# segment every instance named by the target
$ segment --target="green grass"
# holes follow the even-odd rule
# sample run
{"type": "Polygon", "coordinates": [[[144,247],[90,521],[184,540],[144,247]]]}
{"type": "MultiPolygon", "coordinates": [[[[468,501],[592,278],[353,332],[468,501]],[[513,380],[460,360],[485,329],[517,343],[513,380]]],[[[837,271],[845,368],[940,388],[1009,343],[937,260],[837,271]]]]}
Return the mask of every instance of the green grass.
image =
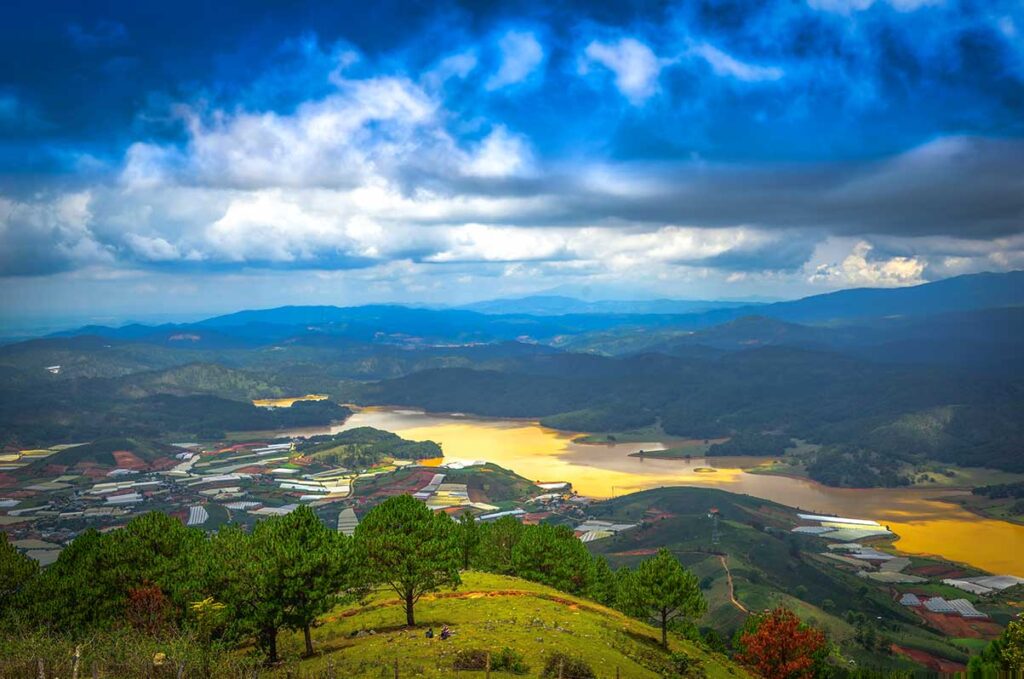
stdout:
{"type": "MultiPolygon", "coordinates": [[[[640,528],[587,545],[593,551],[607,557],[613,566],[633,566],[661,546],[669,549],[704,582],[709,613],[697,624],[713,628],[728,638],[742,623],[744,616],[729,600],[725,574],[715,552],[727,555],[738,601],[752,612],[783,605],[795,611],[802,619],[826,630],[844,658],[855,660],[860,667],[894,668],[911,666],[910,661],[878,651],[868,651],[855,638],[855,630],[846,619],[848,612],[861,612],[881,634],[906,646],[925,650],[960,662],[966,647],[925,627],[918,618],[895,602],[889,588],[857,577],[817,554],[826,548],[821,540],[788,534],[794,520],[794,511],[766,501],[713,489],[667,488],[651,490],[591,506],[591,513],[600,518],[643,522],[640,528]],[[711,544],[711,524],[706,511],[713,506],[719,510],[719,543],[711,544]]],[[[901,589],[929,589],[948,598],[973,598],[965,593],[945,585],[912,585],[901,589]]],[[[915,566],[943,562],[915,557],[915,566]]]]}
{"type": "MultiPolygon", "coordinates": [[[[688,457],[694,457],[699,458],[705,456],[712,443],[706,443],[702,440],[687,441],[680,445],[661,450],[643,451],[643,457],[647,457],[657,459],[684,459],[688,457]]],[[[630,454],[634,457],[640,457],[639,451],[635,453],[630,454]]]]}
{"type": "Polygon", "coordinates": [[[924,486],[966,488],[972,488],[978,486],[1012,483],[1024,480],[1024,474],[1020,474],[993,469],[977,467],[962,467],[940,463],[930,463],[917,466],[913,469],[915,480],[915,486],[924,486]],[[928,480],[924,481],[916,480],[921,476],[927,476],[928,480]]]}
{"type": "MultiPolygon", "coordinates": [[[[404,611],[393,594],[378,593],[365,602],[333,610],[312,633],[317,656],[301,661],[302,634],[283,634],[279,644],[287,664],[277,675],[310,675],[333,667],[338,677],[390,677],[397,660],[401,677],[446,678],[456,676],[451,666],[454,655],[459,649],[482,649],[496,653],[507,646],[522,654],[530,668],[527,677],[538,677],[548,656],[555,651],[584,656],[601,678],[614,678],[617,667],[624,678],[651,679],[662,676],[667,654],[656,644],[660,634],[656,628],[589,601],[520,579],[467,571],[460,589],[424,597],[416,607],[417,628],[405,628],[404,611]],[[437,631],[446,623],[455,633],[448,641],[424,638],[425,629],[432,626],[437,631]]],[[[700,660],[709,678],[746,677],[746,673],[730,661],[671,634],[670,648],[700,660]]],[[[493,671],[493,677],[515,676],[493,671]]],[[[465,676],[484,676],[466,672],[465,676]]]]}
{"type": "Polygon", "coordinates": [[[587,434],[576,438],[573,442],[580,443],[595,444],[618,443],[647,442],[663,441],[669,437],[658,423],[644,427],[620,432],[598,433],[587,434]]]}

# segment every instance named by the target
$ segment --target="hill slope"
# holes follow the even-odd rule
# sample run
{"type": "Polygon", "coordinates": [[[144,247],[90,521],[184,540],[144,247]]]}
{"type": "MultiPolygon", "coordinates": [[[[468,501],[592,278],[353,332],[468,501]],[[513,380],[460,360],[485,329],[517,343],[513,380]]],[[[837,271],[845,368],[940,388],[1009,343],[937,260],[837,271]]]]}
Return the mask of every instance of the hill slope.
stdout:
{"type": "MultiPolygon", "coordinates": [[[[530,669],[526,676],[540,677],[546,658],[556,651],[584,657],[601,679],[614,677],[616,668],[629,679],[652,679],[665,676],[668,655],[657,646],[658,630],[599,604],[516,578],[467,571],[461,588],[423,597],[416,607],[419,628],[411,630],[404,627],[404,611],[394,594],[378,593],[365,604],[335,608],[313,632],[313,641],[320,654],[311,660],[297,661],[303,647],[302,633],[282,636],[280,644],[284,657],[293,659],[279,672],[279,676],[312,675],[333,666],[337,677],[391,677],[397,659],[400,677],[446,678],[456,676],[451,663],[459,650],[479,649],[496,654],[505,646],[522,654],[530,669]],[[447,623],[455,634],[450,640],[426,639],[424,633],[431,626],[437,631],[447,623]]],[[[746,677],[746,673],[721,655],[712,654],[674,635],[669,636],[672,651],[685,653],[700,662],[709,677],[746,677]]],[[[494,677],[516,676],[502,672],[491,672],[494,677]]],[[[467,672],[466,676],[483,676],[483,672],[467,672]]]]}

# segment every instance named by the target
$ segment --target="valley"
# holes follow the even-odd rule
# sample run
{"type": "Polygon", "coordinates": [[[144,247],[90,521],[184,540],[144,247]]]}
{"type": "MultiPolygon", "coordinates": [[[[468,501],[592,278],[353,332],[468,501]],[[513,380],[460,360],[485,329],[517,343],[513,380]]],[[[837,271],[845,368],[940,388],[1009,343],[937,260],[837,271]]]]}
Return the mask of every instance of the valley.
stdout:
{"type": "MultiPolygon", "coordinates": [[[[832,664],[840,667],[960,669],[1019,612],[1024,536],[1021,502],[1024,387],[1011,360],[1002,375],[950,351],[992,351],[994,361],[1013,349],[990,341],[994,323],[1018,320],[1016,311],[937,310],[942,319],[908,313],[905,321],[822,320],[836,314],[804,301],[798,320],[792,306],[758,306],[776,317],[745,317],[740,307],[680,314],[495,315],[462,310],[306,307],[246,312],[175,327],[95,327],[0,347],[0,525],[13,549],[52,572],[82,543],[160,514],[212,539],[241,525],[249,532],[308,510],[335,535],[352,536],[377,506],[410,495],[438,515],[472,518],[475,525],[562,527],[615,568],[632,567],[666,549],[698,577],[709,610],[687,634],[713,650],[716,638],[731,639],[752,613],[782,605],[830,635],[832,664]],[[934,349],[920,362],[883,359],[880,340],[929,332],[934,349]],[[968,336],[944,318],[949,312],[986,321],[968,336]]],[[[337,628],[317,643],[338,650],[337,628]]],[[[386,619],[359,609],[353,614],[387,627],[386,619]]]]}

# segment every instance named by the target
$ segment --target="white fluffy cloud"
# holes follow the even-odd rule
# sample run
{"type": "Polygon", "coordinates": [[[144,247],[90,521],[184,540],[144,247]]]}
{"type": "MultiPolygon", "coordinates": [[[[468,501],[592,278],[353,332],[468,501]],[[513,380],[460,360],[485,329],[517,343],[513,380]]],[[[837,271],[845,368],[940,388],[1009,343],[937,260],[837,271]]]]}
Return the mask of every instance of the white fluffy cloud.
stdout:
{"type": "Polygon", "coordinates": [[[656,92],[658,76],[662,67],[662,63],[647,45],[633,38],[623,38],[615,42],[591,41],[584,50],[586,60],[583,64],[583,70],[586,71],[588,62],[598,63],[614,73],[616,86],[622,94],[634,104],[642,103],[656,92]]]}
{"type": "Polygon", "coordinates": [[[523,137],[511,134],[502,126],[498,126],[483,140],[463,165],[463,169],[466,174],[483,177],[507,177],[529,173],[532,163],[532,154],[528,144],[523,137]]]}
{"type": "Polygon", "coordinates": [[[922,278],[925,268],[925,263],[916,257],[897,256],[885,259],[872,259],[868,257],[874,248],[868,241],[859,241],[854,247],[851,253],[840,262],[818,266],[810,277],[811,282],[839,287],[856,286],[879,287],[897,287],[916,284],[924,282],[922,278]]]}
{"type": "Polygon", "coordinates": [[[100,242],[92,230],[93,216],[91,205],[93,197],[89,190],[62,194],[33,201],[18,201],[0,197],[0,268],[4,272],[10,274],[28,274],[110,263],[114,258],[110,249],[100,242]]]}
{"type": "Polygon", "coordinates": [[[500,64],[498,68],[485,83],[486,90],[495,90],[522,82],[532,74],[542,63],[544,59],[544,50],[534,33],[526,31],[509,30],[498,41],[497,46],[501,56],[500,64]]]}
{"type": "Polygon", "coordinates": [[[729,77],[746,82],[773,81],[784,77],[784,71],[779,67],[750,64],[739,60],[709,43],[700,43],[692,48],[693,53],[708,63],[715,74],[724,77],[729,77]]]}

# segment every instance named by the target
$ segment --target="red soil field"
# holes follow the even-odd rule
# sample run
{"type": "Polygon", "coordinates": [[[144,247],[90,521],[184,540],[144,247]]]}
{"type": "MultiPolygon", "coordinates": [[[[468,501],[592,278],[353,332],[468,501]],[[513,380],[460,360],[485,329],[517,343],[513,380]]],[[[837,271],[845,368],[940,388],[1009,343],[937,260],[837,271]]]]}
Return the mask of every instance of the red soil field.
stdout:
{"type": "Polygon", "coordinates": [[[897,653],[925,666],[934,671],[944,673],[954,673],[966,671],[966,666],[931,654],[923,650],[907,648],[894,644],[892,646],[893,652],[897,653]]]}
{"type": "Polygon", "coordinates": [[[915,575],[940,579],[964,577],[967,573],[950,565],[942,564],[933,564],[909,568],[905,572],[915,575]]]}
{"type": "Polygon", "coordinates": [[[114,458],[116,467],[138,471],[146,470],[147,466],[144,461],[132,452],[127,450],[118,450],[111,453],[114,458]]]}
{"type": "Polygon", "coordinates": [[[915,607],[912,610],[934,628],[951,637],[989,639],[993,639],[999,636],[1002,630],[998,624],[986,619],[968,619],[957,615],[938,613],[915,607]]]}

